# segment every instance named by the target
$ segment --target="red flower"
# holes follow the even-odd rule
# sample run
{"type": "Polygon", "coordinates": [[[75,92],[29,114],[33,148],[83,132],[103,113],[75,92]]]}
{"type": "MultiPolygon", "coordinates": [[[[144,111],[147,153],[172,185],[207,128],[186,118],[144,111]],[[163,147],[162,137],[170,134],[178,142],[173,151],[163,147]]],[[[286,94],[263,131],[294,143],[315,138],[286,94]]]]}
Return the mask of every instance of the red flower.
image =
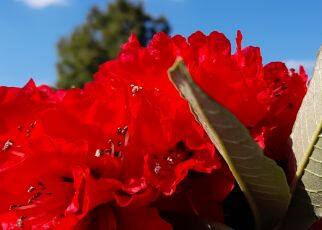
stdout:
{"type": "MultiPolygon", "coordinates": [[[[3,228],[10,229],[15,227],[60,228],[76,226],[89,218],[97,207],[106,206],[103,210],[120,210],[110,216],[116,215],[116,219],[122,218],[123,213],[140,211],[151,215],[151,203],[157,199],[160,193],[170,195],[175,191],[176,187],[187,175],[189,170],[207,173],[222,167],[214,148],[206,134],[190,112],[187,103],[181,98],[168,79],[167,71],[175,59],[174,48],[170,39],[164,34],[157,35],[147,48],[141,48],[134,36],[124,47],[118,58],[102,66],[94,81],[86,85],[84,90],[77,89],[56,92],[44,87],[36,88],[33,84],[32,90],[3,88],[9,95],[23,95],[18,100],[7,102],[7,95],[2,98],[0,110],[5,110],[8,103],[16,117],[4,116],[0,118],[6,126],[0,143],[6,145],[6,140],[11,140],[13,144],[5,152],[4,164],[0,166],[2,177],[7,179],[0,181],[1,197],[5,201],[0,204],[0,220],[3,228]],[[22,106],[18,111],[13,109],[23,101],[28,101],[29,107],[22,106]],[[21,119],[21,114],[25,114],[26,122],[21,119]],[[147,62],[151,68],[145,68],[147,62]]],[[[156,211],[152,211],[154,217],[157,218],[156,211]]],[[[226,182],[232,185],[232,179],[226,182]]]]}
{"type": "Polygon", "coordinates": [[[182,98],[168,79],[167,71],[178,55],[183,57],[197,83],[211,96],[229,109],[247,126],[254,137],[271,158],[284,160],[290,155],[286,153],[278,154],[275,146],[285,146],[299,106],[306,90],[306,76],[303,69],[298,75],[293,71],[289,72],[282,63],[273,63],[263,67],[259,49],[252,47],[241,49],[241,33],[237,38],[237,52],[232,56],[229,41],[221,34],[215,31],[207,37],[198,31],[187,40],[178,36],[171,38],[162,33],[156,35],[147,47],[141,47],[134,35],[130,37],[117,58],[102,65],[94,80],[86,85],[84,89],[73,89],[66,91],[54,91],[45,86],[37,87],[31,81],[23,89],[0,87],[0,143],[2,147],[0,157],[0,225],[3,229],[30,228],[86,229],[90,228],[107,229],[149,229],[158,226],[162,229],[172,228],[158,216],[158,211],[192,215],[223,221],[222,202],[233,188],[234,180],[226,165],[217,154],[213,145],[190,111],[187,102],[182,98]]]}
{"type": "MultiPolygon", "coordinates": [[[[142,48],[134,36],[123,46],[118,58],[101,66],[100,70],[96,75],[96,81],[103,85],[105,89],[112,90],[121,94],[113,98],[128,97],[121,103],[117,102],[113,107],[117,112],[125,107],[128,111],[122,114],[130,115],[122,122],[128,126],[130,135],[129,148],[133,145],[133,155],[130,162],[141,160],[144,167],[142,173],[152,185],[164,193],[169,195],[173,193],[177,184],[186,177],[188,170],[192,169],[202,172],[210,173],[213,169],[220,168],[220,162],[209,139],[201,127],[193,117],[185,100],[181,98],[171,83],[168,79],[167,70],[173,63],[175,59],[175,47],[168,36],[162,33],[156,35],[146,48],[142,48]]],[[[95,82],[87,85],[86,89],[92,88],[96,90],[95,82]]]]}
{"type": "Polygon", "coordinates": [[[203,174],[197,173],[189,175],[180,185],[173,196],[162,196],[155,204],[158,209],[165,213],[176,216],[176,215],[183,216],[189,219],[190,216],[195,216],[210,220],[216,220],[224,223],[224,215],[222,205],[222,203],[230,192],[231,192],[234,186],[234,178],[227,167],[222,167],[221,169],[211,174],[203,174]]]}
{"type": "MultiPolygon", "coordinates": [[[[93,121],[100,110],[95,106],[103,103],[102,98],[89,97],[85,91],[77,90],[66,92],[61,91],[55,92],[46,87],[36,88],[32,82],[22,89],[12,88],[1,88],[0,117],[3,125],[0,135],[1,152],[0,159],[0,217],[1,229],[32,228],[71,228],[84,218],[99,205],[106,204],[111,206],[125,207],[136,204],[140,210],[144,211],[151,200],[154,200],[157,193],[152,188],[148,188],[145,179],[134,174],[126,175],[131,170],[122,172],[123,159],[120,149],[125,147],[128,136],[125,126],[121,131],[109,129],[109,134],[93,121]],[[83,120],[78,110],[73,109],[83,108],[83,120]],[[103,138],[110,134],[111,141],[103,138]],[[121,147],[117,144],[122,141],[121,147]],[[73,105],[69,103],[73,100],[73,105]]],[[[106,116],[105,122],[109,121],[110,117],[106,116]]],[[[111,127],[115,124],[110,121],[111,127]]],[[[124,210],[120,208],[120,214],[124,210]]]]}

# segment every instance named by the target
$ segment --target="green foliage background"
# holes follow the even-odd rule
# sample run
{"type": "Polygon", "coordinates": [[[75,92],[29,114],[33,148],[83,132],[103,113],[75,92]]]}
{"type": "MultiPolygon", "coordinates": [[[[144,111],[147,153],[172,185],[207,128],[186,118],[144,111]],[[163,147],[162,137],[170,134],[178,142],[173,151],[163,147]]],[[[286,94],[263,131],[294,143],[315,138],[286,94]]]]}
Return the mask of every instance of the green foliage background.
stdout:
{"type": "Polygon", "coordinates": [[[56,86],[59,88],[83,87],[85,83],[91,80],[93,75],[97,70],[100,64],[115,57],[117,54],[121,45],[126,41],[131,33],[135,33],[142,45],[146,45],[155,33],[162,31],[169,34],[170,28],[168,21],[162,16],[156,18],[146,13],[142,3],[135,4],[127,0],[117,0],[112,3],[108,4],[106,10],[102,10],[97,7],[93,7],[87,16],[86,22],[75,29],[70,36],[61,39],[57,45],[59,58],[57,65],[58,79],[56,86]]]}

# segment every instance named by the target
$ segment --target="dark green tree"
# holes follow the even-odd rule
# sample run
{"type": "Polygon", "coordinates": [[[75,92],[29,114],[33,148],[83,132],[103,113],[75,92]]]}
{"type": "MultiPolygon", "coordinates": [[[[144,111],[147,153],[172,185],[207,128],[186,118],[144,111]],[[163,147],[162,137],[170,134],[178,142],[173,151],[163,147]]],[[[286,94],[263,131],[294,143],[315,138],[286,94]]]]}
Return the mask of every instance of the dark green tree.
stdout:
{"type": "Polygon", "coordinates": [[[82,87],[87,81],[91,80],[93,75],[97,70],[100,64],[115,57],[117,54],[121,45],[126,41],[131,33],[135,33],[140,41],[142,45],[146,45],[155,33],[162,31],[167,33],[171,30],[167,20],[163,17],[155,18],[145,12],[142,3],[134,3],[127,0],[117,0],[108,5],[106,11],[102,10],[97,7],[93,7],[89,13],[86,22],[82,25],[76,28],[74,32],[68,37],[62,38],[58,44],[58,50],[59,60],[57,64],[58,79],[57,86],[59,88],[82,87]]]}

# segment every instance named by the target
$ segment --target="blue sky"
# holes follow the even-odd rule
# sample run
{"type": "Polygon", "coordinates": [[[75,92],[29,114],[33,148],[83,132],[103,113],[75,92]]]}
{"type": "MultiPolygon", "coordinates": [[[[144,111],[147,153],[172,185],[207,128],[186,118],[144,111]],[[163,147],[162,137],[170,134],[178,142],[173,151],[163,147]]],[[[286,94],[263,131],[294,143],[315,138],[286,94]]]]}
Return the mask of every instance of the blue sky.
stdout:
{"type": "MultiPolygon", "coordinates": [[[[264,63],[275,60],[286,61],[289,65],[296,66],[301,62],[311,72],[317,51],[322,43],[322,0],[252,0],[144,0],[146,10],[153,15],[165,15],[169,20],[172,26],[172,34],[179,34],[188,35],[197,30],[201,30],[207,33],[216,30],[224,32],[233,42],[237,28],[243,31],[244,37],[244,44],[261,46],[264,63]]],[[[103,0],[0,0],[0,85],[17,86],[23,86],[30,77],[34,78],[38,84],[54,84],[56,77],[55,65],[57,58],[55,46],[59,38],[70,33],[75,26],[83,22],[90,7],[97,4],[103,7],[110,1],[103,0]]]]}

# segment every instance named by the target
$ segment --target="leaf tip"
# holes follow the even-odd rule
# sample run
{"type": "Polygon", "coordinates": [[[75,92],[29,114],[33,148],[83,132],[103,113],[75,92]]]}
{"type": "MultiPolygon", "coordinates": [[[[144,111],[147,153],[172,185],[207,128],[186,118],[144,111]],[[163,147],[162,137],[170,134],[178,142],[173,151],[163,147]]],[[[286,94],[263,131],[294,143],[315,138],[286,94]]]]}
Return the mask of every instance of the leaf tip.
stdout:
{"type": "Polygon", "coordinates": [[[173,65],[169,68],[168,72],[171,78],[171,74],[176,71],[176,70],[180,68],[180,66],[184,65],[184,62],[182,58],[180,57],[176,58],[176,59],[173,65]]]}

